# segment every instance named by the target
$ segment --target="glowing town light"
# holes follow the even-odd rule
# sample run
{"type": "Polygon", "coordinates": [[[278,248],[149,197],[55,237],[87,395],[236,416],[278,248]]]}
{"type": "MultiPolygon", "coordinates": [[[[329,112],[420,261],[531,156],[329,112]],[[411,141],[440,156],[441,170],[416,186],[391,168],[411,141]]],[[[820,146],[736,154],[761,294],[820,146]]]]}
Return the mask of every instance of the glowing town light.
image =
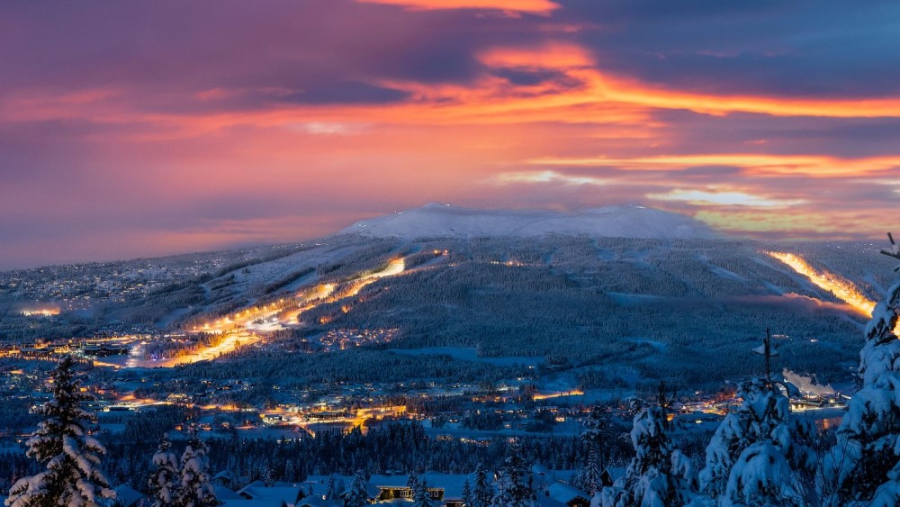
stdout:
{"type": "Polygon", "coordinates": [[[39,309],[32,309],[22,310],[21,313],[22,315],[27,317],[36,316],[48,317],[55,316],[60,314],[60,308],[41,308],[39,309]]]}

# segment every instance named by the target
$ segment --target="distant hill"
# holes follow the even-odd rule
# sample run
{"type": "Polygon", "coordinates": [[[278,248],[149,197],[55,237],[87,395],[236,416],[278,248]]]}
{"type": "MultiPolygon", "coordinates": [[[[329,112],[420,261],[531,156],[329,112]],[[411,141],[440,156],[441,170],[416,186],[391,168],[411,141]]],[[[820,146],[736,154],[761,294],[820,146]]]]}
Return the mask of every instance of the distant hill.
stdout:
{"type": "Polygon", "coordinates": [[[338,234],[357,234],[370,237],[396,237],[403,238],[444,237],[522,237],[555,234],[570,236],[584,235],[595,237],[682,239],[709,239],[718,237],[717,233],[704,223],[684,215],[638,206],[611,206],[568,213],[545,210],[474,209],[441,204],[429,204],[422,207],[361,221],[343,230],[338,234]]]}

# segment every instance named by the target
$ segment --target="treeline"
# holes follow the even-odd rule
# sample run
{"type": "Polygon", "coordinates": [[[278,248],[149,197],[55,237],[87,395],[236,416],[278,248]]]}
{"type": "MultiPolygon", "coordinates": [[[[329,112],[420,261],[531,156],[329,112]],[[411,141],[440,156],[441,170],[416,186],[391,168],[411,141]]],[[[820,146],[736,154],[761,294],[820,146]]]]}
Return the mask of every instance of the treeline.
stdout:
{"type": "MultiPolygon", "coordinates": [[[[226,470],[247,482],[259,479],[298,481],[309,475],[332,474],[352,475],[356,470],[364,470],[367,474],[432,470],[449,473],[471,473],[479,463],[491,470],[499,467],[507,451],[508,439],[492,439],[477,443],[467,443],[454,439],[439,439],[426,435],[424,428],[418,422],[393,422],[371,428],[365,436],[357,429],[347,433],[339,431],[318,431],[316,437],[291,440],[238,438],[236,434],[216,436],[208,439],[210,471],[214,474],[226,470]]],[[[145,415],[126,425],[125,433],[100,435],[108,451],[103,466],[114,484],[125,484],[142,491],[146,490],[146,478],[151,467],[150,460],[162,432],[180,416],[168,412],[158,415],[145,415]]],[[[542,437],[526,436],[519,439],[523,454],[531,463],[539,463],[551,469],[568,470],[581,467],[587,461],[587,450],[582,439],[575,437],[542,437]]],[[[0,453],[0,487],[9,488],[9,479],[36,473],[37,466],[17,448],[0,453]]],[[[623,438],[610,442],[609,455],[614,462],[624,463],[630,452],[628,443],[623,438]]],[[[175,439],[175,448],[180,452],[185,442],[175,439]]]]}

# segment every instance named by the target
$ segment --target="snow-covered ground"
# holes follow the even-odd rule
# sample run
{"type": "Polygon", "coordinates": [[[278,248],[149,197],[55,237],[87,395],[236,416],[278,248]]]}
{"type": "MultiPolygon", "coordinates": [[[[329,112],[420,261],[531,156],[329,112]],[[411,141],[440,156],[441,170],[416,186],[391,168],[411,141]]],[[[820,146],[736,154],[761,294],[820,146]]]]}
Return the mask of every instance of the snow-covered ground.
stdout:
{"type": "Polygon", "coordinates": [[[639,206],[612,206],[567,213],[549,210],[534,210],[476,209],[437,204],[429,204],[422,207],[368,220],[361,221],[342,231],[341,234],[359,234],[364,236],[413,238],[422,237],[474,237],[539,236],[549,234],[572,235],[584,235],[599,237],[684,239],[713,238],[718,235],[705,224],[687,216],[639,206]]]}

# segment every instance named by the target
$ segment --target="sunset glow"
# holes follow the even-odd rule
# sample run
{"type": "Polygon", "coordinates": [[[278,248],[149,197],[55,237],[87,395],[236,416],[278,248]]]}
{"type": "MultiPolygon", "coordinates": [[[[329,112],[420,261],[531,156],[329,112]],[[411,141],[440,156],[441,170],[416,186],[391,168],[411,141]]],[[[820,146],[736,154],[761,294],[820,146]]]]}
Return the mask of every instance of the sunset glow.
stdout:
{"type": "Polygon", "coordinates": [[[561,0],[318,0],[251,5],[203,1],[188,5],[158,4],[44,8],[19,2],[0,6],[0,63],[6,71],[0,89],[0,270],[70,261],[148,256],[322,237],[364,219],[437,201],[476,207],[583,209],[615,204],[639,204],[694,216],[729,234],[770,238],[879,238],[900,198],[900,151],[895,140],[900,127],[900,59],[895,51],[889,6],[861,10],[840,2],[711,6],[698,4],[678,13],[630,2],[578,2],[561,0]]]}

